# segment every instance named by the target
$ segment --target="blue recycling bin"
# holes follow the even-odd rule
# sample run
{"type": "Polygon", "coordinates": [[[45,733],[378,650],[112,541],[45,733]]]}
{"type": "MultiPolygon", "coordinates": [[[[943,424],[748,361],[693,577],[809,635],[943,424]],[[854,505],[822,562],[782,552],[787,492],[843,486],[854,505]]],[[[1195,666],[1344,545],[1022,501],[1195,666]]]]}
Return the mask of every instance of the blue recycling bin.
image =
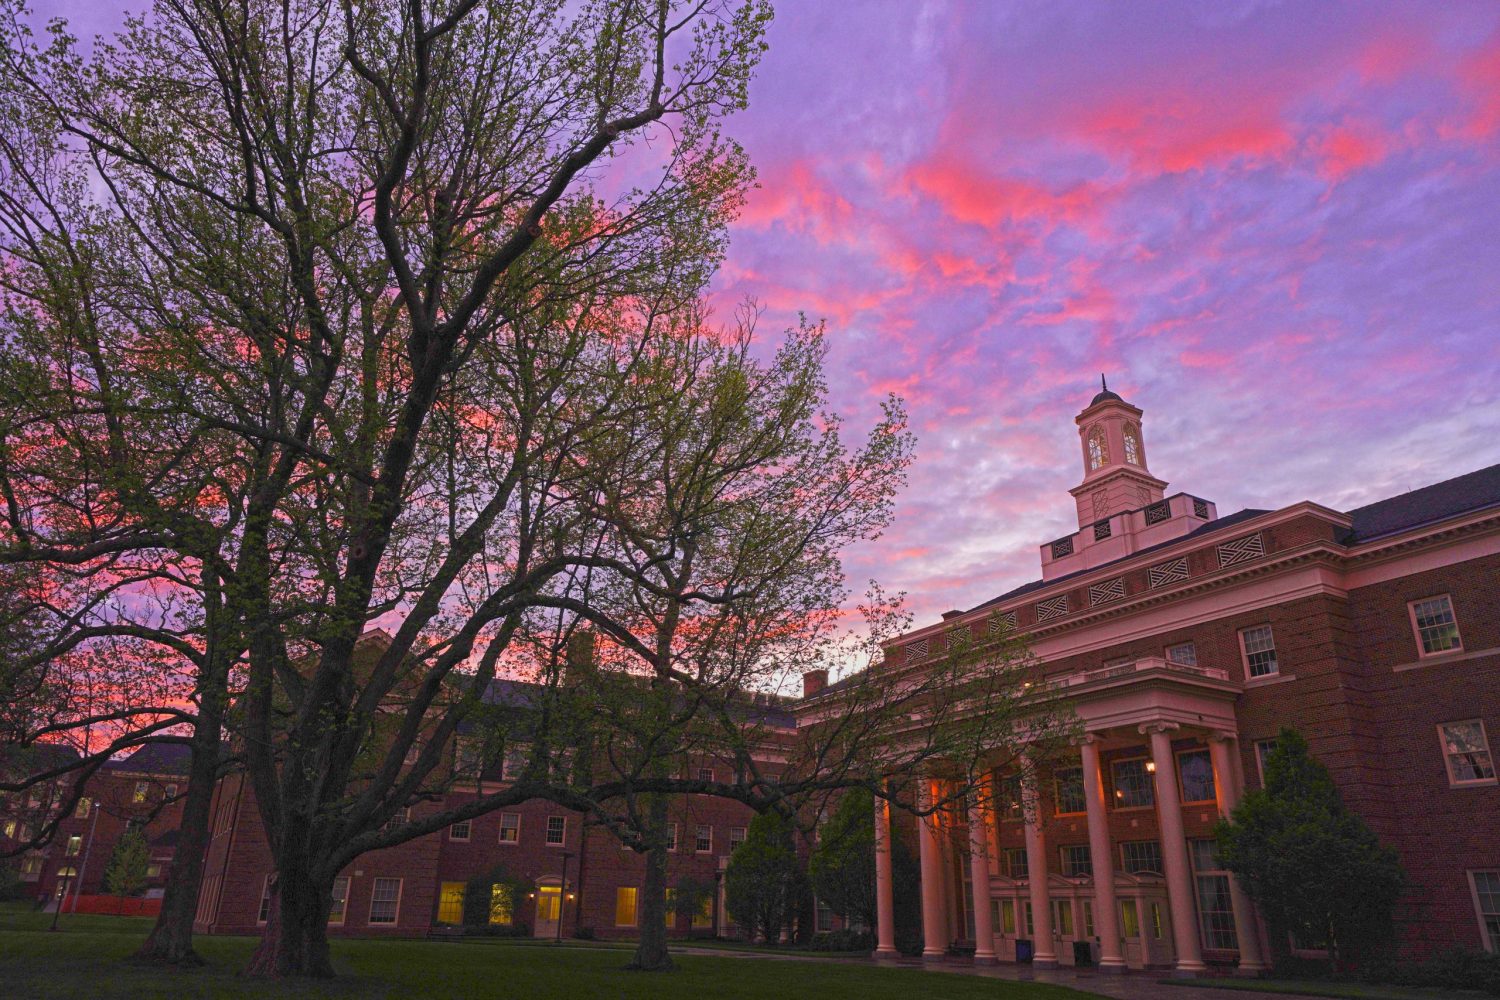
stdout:
{"type": "Polygon", "coordinates": [[[1016,944],[1016,961],[1019,963],[1029,963],[1033,961],[1034,951],[1033,941],[1029,939],[1017,939],[1016,944]]]}

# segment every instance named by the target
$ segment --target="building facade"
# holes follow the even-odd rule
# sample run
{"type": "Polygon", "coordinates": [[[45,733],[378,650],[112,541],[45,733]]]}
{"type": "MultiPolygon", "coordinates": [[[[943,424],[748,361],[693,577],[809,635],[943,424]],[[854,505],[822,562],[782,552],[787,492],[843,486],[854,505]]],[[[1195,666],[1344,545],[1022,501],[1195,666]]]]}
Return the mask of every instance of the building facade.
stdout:
{"type": "MultiPolygon", "coordinates": [[[[995,772],[993,802],[910,829],[922,857],[925,952],[937,956],[953,944],[974,947],[978,962],[1030,957],[1040,965],[1094,961],[1103,969],[1170,967],[1188,974],[1219,963],[1249,972],[1266,968],[1265,929],[1237,884],[1217,863],[1211,829],[1261,777],[1263,762],[1283,726],[1298,730],[1331,773],[1346,804],[1398,851],[1411,883],[1399,915],[1405,950],[1418,955],[1453,946],[1500,951],[1500,795],[1490,741],[1500,726],[1500,465],[1346,512],[1309,502],[1219,516],[1215,503],[1186,493],[1172,493],[1148,469],[1141,411],[1106,389],[1077,416],[1084,478],[1073,491],[1079,530],[1040,546],[1041,579],[902,637],[887,648],[887,663],[904,666],[941,652],[950,633],[966,629],[977,644],[998,632],[1018,632],[1045,665],[1047,695],[1070,701],[1084,729],[1074,758],[1018,788],[1012,775],[995,772]]],[[[878,892],[889,908],[889,865],[881,865],[878,892]]],[[[878,817],[878,838],[893,836],[889,817],[878,817]]],[[[878,951],[894,954],[894,939],[883,932],[878,951]]]]}

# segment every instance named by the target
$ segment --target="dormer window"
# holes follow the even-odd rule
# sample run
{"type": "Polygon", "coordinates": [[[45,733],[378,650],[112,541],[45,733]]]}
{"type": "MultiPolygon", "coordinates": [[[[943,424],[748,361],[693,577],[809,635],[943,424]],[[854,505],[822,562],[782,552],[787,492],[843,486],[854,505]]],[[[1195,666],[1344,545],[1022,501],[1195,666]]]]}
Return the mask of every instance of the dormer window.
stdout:
{"type": "Polygon", "coordinates": [[[1127,426],[1124,431],[1124,451],[1125,461],[1130,464],[1141,466],[1139,438],[1137,430],[1132,426],[1127,426]]]}
{"type": "Polygon", "coordinates": [[[1109,459],[1104,427],[1096,427],[1089,433],[1088,444],[1089,466],[1091,471],[1095,470],[1108,463],[1109,459]]]}

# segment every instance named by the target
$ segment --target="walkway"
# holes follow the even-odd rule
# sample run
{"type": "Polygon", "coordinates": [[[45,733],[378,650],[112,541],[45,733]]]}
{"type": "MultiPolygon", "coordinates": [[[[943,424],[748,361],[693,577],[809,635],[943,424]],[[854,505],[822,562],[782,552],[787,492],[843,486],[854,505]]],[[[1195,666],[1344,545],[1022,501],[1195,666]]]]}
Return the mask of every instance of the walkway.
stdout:
{"type": "Polygon", "coordinates": [[[1160,981],[1169,974],[1163,971],[1109,975],[1063,968],[1052,970],[1036,970],[1024,965],[1006,964],[982,967],[961,959],[926,964],[916,959],[877,962],[870,959],[818,955],[814,953],[761,951],[693,947],[676,951],[678,955],[706,954],[727,957],[747,957],[781,961],[813,961],[917,969],[1016,981],[1056,984],[1118,1000],[1242,1000],[1257,995],[1285,1000],[1320,1000],[1306,994],[1248,994],[1244,991],[1195,986],[1166,986],[1160,981]]]}

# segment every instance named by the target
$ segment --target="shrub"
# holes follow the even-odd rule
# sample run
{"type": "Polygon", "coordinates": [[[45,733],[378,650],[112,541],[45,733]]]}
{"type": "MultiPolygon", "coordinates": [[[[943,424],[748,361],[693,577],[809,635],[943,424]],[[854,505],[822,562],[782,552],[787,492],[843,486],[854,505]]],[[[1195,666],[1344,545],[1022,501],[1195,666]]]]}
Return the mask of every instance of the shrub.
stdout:
{"type": "Polygon", "coordinates": [[[807,946],[810,951],[840,952],[851,951],[869,951],[874,947],[870,933],[844,929],[815,934],[807,946]]]}
{"type": "Polygon", "coordinates": [[[580,940],[592,941],[596,939],[596,934],[595,929],[591,926],[579,926],[574,933],[574,938],[580,940]]]}

